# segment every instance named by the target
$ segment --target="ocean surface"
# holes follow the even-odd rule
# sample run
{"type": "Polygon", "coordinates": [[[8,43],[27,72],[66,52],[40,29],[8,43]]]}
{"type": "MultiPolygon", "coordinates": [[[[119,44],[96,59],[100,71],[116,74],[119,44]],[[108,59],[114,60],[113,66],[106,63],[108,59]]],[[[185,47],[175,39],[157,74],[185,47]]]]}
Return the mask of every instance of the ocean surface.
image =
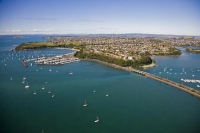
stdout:
{"type": "MultiPolygon", "coordinates": [[[[45,41],[41,35],[33,36],[25,36],[22,38],[0,37],[0,129],[1,133],[43,133],[79,133],[169,133],[200,133],[200,99],[170,86],[153,80],[137,74],[110,67],[96,62],[88,61],[81,61],[63,65],[64,66],[37,66],[34,62],[32,66],[28,63],[29,67],[25,68],[19,60],[22,59],[34,58],[44,56],[50,56],[59,55],[72,52],[72,50],[64,49],[26,50],[26,51],[12,52],[8,51],[23,42],[38,41],[45,41]],[[88,107],[82,107],[86,99],[88,107]],[[95,121],[98,115],[99,122],[95,124],[95,121]],[[27,90],[25,87],[27,83],[30,86],[27,90]],[[21,82],[26,78],[24,83],[21,82]],[[47,93],[51,90],[51,94],[47,93]],[[108,92],[109,96],[105,96],[108,92]]],[[[199,90],[198,83],[185,83],[180,78],[200,80],[200,54],[185,53],[184,48],[180,48],[183,52],[182,56],[152,57],[158,63],[155,68],[144,69],[144,71],[179,82],[199,90]]]]}

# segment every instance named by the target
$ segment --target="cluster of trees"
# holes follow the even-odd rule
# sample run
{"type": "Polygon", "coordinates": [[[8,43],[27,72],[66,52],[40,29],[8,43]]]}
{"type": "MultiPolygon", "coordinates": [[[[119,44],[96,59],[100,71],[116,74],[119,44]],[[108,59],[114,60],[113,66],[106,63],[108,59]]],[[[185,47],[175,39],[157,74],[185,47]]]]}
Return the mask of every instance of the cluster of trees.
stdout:
{"type": "Polygon", "coordinates": [[[200,53],[200,49],[192,49],[186,48],[187,53],[188,52],[199,53],[200,53]]]}
{"type": "Polygon", "coordinates": [[[128,66],[136,67],[144,65],[150,64],[152,63],[152,59],[148,56],[144,55],[142,55],[140,59],[136,60],[125,60],[121,59],[108,56],[107,56],[103,54],[99,54],[95,53],[85,52],[83,50],[79,50],[81,51],[76,52],[75,56],[81,59],[95,59],[109,63],[115,64],[123,67],[130,67],[128,66]]]}
{"type": "Polygon", "coordinates": [[[71,43],[67,44],[59,43],[43,42],[25,42],[27,43],[23,43],[16,47],[15,50],[31,49],[35,49],[48,48],[53,48],[57,47],[62,48],[71,48],[80,49],[85,47],[85,44],[77,44],[71,43]]]}
{"type": "Polygon", "coordinates": [[[181,55],[181,51],[178,49],[170,47],[168,52],[166,53],[162,52],[162,53],[155,54],[155,55],[159,55],[163,56],[168,55],[181,55]]]}
{"type": "Polygon", "coordinates": [[[49,48],[47,47],[52,48],[56,47],[67,48],[73,48],[80,49],[86,46],[83,44],[78,45],[74,45],[73,43],[66,44],[62,44],[61,42],[61,44],[57,43],[45,42],[26,42],[28,43],[23,43],[15,48],[17,50],[30,49],[34,49],[49,48]]]}
{"type": "Polygon", "coordinates": [[[28,43],[23,43],[18,46],[15,48],[16,50],[31,49],[38,49],[50,47],[55,47],[55,45],[50,44],[52,43],[46,42],[26,42],[28,43]]]}

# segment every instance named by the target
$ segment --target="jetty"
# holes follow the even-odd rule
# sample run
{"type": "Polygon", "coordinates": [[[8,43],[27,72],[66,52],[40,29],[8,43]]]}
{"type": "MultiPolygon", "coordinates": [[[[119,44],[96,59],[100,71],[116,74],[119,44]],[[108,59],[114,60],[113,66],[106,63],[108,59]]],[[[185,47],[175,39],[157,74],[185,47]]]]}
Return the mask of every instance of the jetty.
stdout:
{"type": "Polygon", "coordinates": [[[179,83],[173,81],[165,78],[154,75],[140,70],[134,69],[132,69],[132,72],[142,75],[147,77],[158,81],[164,83],[168,85],[170,85],[179,89],[186,92],[199,98],[200,98],[200,91],[197,90],[192,88],[179,83]]]}
{"type": "Polygon", "coordinates": [[[28,67],[28,65],[27,65],[25,60],[21,60],[21,64],[22,63],[24,67],[28,67]]]}
{"type": "Polygon", "coordinates": [[[63,65],[68,63],[77,62],[75,61],[80,61],[79,58],[74,57],[75,52],[70,53],[61,55],[59,55],[51,57],[46,57],[34,58],[26,60],[25,62],[33,61],[38,65],[63,65]]]}

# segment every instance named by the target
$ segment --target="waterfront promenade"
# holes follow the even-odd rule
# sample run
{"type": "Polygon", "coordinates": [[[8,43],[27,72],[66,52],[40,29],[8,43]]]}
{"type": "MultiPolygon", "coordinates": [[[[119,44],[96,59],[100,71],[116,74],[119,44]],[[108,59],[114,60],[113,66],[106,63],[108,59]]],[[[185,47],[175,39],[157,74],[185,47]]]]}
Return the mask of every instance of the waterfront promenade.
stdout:
{"type": "Polygon", "coordinates": [[[186,92],[199,98],[200,98],[200,91],[196,90],[192,88],[176,82],[170,80],[165,78],[154,75],[140,70],[134,69],[132,69],[132,72],[137,73],[141,75],[146,76],[146,77],[151,78],[155,80],[159,81],[168,85],[170,85],[179,89],[186,92]]]}

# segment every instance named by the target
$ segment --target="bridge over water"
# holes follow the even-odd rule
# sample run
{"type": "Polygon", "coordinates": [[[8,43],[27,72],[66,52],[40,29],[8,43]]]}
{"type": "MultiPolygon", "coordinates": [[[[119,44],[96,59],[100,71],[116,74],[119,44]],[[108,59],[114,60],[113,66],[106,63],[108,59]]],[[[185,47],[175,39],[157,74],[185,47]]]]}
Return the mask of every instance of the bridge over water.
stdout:
{"type": "Polygon", "coordinates": [[[179,89],[186,92],[199,98],[200,98],[200,91],[196,90],[192,88],[179,83],[173,81],[165,78],[154,75],[140,70],[134,69],[132,69],[132,72],[145,76],[149,78],[151,78],[155,80],[159,81],[168,85],[170,85],[179,89]]]}

